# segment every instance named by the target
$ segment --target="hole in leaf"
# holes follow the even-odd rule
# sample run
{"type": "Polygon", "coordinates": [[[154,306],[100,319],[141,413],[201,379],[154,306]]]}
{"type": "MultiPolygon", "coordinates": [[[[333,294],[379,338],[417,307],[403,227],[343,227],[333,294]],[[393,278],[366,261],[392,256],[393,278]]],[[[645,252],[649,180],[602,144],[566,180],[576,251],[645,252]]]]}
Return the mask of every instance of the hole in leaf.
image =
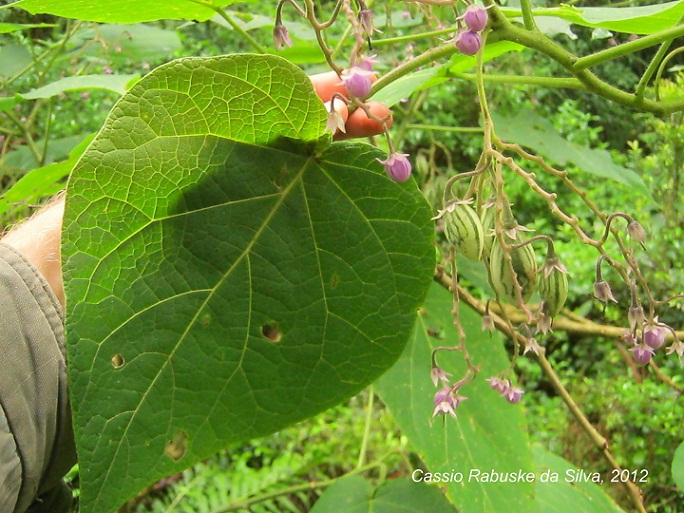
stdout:
{"type": "Polygon", "coordinates": [[[175,461],[180,460],[184,455],[187,449],[187,434],[182,430],[180,430],[175,433],[173,437],[166,445],[164,450],[165,454],[175,461]]]}
{"type": "Polygon", "coordinates": [[[120,354],[115,354],[111,359],[111,363],[114,368],[117,369],[121,368],[125,363],[125,361],[122,355],[120,354]]]}
{"type": "Polygon", "coordinates": [[[262,325],[261,331],[263,336],[267,339],[273,342],[278,342],[282,339],[282,334],[279,328],[278,329],[278,324],[274,321],[268,321],[262,325]]]}
{"type": "Polygon", "coordinates": [[[211,324],[212,318],[212,317],[209,313],[205,314],[201,317],[200,322],[202,327],[207,327],[211,324]]]}

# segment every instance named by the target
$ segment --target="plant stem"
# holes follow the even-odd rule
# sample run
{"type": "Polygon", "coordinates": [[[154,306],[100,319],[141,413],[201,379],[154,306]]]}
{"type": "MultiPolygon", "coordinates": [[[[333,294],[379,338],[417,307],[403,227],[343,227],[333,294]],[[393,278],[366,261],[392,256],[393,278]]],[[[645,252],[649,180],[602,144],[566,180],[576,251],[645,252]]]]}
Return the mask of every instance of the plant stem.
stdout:
{"type": "Polygon", "coordinates": [[[668,29],[645,36],[635,40],[577,59],[573,66],[574,70],[579,71],[623,56],[667,41],[671,41],[676,38],[684,35],[684,25],[679,25],[668,29]]]}
{"type": "Polygon", "coordinates": [[[263,54],[268,53],[266,49],[262,46],[246,31],[229,16],[222,8],[214,6],[213,4],[202,3],[213,10],[231,26],[235,30],[259,53],[263,54]]]}
{"type": "Polygon", "coordinates": [[[483,133],[483,127],[456,127],[435,125],[419,124],[408,124],[406,128],[413,129],[419,129],[433,131],[437,131],[457,133],[483,133]]]}
{"type": "MultiPolygon", "coordinates": [[[[650,80],[667,53],[672,43],[672,40],[668,40],[663,42],[661,46],[652,59],[636,87],[635,94],[637,97],[642,98],[644,94],[647,85],[650,80]]],[[[678,25],[684,21],[684,15],[678,20],[677,25],[678,25]]]]}
{"type": "Polygon", "coordinates": [[[532,11],[530,0],[522,0],[520,1],[523,18],[523,22],[526,29],[530,31],[534,31],[538,30],[533,16],[532,11]]]}
{"type": "Polygon", "coordinates": [[[590,92],[625,106],[657,114],[667,114],[684,109],[684,98],[668,101],[656,101],[640,98],[608,84],[586,69],[576,69],[575,64],[579,59],[538,32],[532,32],[516,26],[509,22],[494,6],[491,10],[495,32],[500,38],[518,43],[543,53],[557,62],[575,76],[586,88],[590,92]]]}
{"type": "Polygon", "coordinates": [[[371,96],[384,87],[412,71],[422,66],[428,65],[434,61],[449,57],[458,51],[454,44],[449,43],[433,48],[401,65],[393,69],[381,77],[373,84],[370,95],[371,96]]]}
{"type": "MultiPolygon", "coordinates": [[[[544,77],[492,74],[487,73],[483,78],[485,82],[522,85],[539,86],[553,88],[584,89],[584,87],[578,79],[569,77],[565,78],[559,77],[544,77]]],[[[476,75],[471,73],[451,73],[447,72],[447,76],[472,81],[476,81],[476,75]]]]}

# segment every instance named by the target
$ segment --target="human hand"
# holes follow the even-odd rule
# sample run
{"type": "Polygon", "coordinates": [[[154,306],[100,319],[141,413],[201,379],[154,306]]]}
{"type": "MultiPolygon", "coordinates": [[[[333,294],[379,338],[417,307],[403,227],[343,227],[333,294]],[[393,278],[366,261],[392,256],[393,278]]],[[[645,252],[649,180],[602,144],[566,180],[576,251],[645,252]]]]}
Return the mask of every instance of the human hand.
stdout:
{"type": "MultiPolygon", "coordinates": [[[[338,140],[359,137],[366,137],[381,134],[383,130],[382,123],[368,117],[363,109],[358,109],[349,116],[348,107],[343,101],[335,101],[333,106],[345,122],[346,133],[338,132],[334,138],[338,140]]],[[[335,92],[347,96],[348,94],[343,83],[334,71],[309,76],[317,95],[325,102],[329,102],[335,92]]],[[[366,103],[374,115],[381,119],[390,116],[386,123],[388,128],[392,126],[391,110],[381,103],[371,101],[366,103]]]]}

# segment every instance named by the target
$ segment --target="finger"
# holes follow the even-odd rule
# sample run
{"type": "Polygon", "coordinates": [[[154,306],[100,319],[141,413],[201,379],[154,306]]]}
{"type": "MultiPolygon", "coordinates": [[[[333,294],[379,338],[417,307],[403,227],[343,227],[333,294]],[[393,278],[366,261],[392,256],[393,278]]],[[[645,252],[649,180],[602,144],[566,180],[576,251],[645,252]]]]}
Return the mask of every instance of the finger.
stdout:
{"type": "Polygon", "coordinates": [[[346,88],[338,76],[333,70],[328,72],[322,73],[310,76],[310,79],[314,87],[316,94],[325,102],[329,101],[334,93],[347,94],[346,88]]]}
{"type": "MultiPolygon", "coordinates": [[[[332,97],[334,93],[339,93],[345,96],[349,96],[348,92],[339,76],[333,71],[312,75],[309,77],[314,87],[316,94],[325,102],[329,101],[332,97]]],[[[370,76],[372,84],[377,80],[377,76],[374,74],[370,76]]]]}
{"type": "MultiPolygon", "coordinates": [[[[363,109],[356,109],[348,118],[346,125],[346,134],[338,134],[337,139],[344,139],[356,137],[367,137],[383,133],[384,129],[382,123],[374,119],[368,117],[363,109]]],[[[383,104],[376,102],[368,102],[367,104],[373,115],[380,119],[388,118],[386,122],[387,128],[391,128],[392,124],[391,112],[388,107],[383,104]]]]}

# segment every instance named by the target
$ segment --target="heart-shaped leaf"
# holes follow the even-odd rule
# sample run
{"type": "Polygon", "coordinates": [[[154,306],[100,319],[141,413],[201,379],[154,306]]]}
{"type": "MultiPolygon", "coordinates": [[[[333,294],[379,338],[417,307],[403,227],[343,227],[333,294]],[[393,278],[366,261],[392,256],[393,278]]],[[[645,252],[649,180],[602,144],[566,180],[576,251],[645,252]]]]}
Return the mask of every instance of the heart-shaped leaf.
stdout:
{"type": "Polygon", "coordinates": [[[431,279],[434,256],[429,208],[412,181],[400,185],[389,180],[376,160],[382,153],[363,143],[332,143],[325,131],[326,112],[305,74],[279,57],[235,55],[226,57],[182,59],[163,66],[138,82],[114,107],[104,126],[75,168],[68,186],[63,245],[70,386],[81,475],[81,513],[108,513],[152,481],[182,469],[235,442],[269,433],[323,410],[355,394],[385,371],[400,355],[431,279]]]}

